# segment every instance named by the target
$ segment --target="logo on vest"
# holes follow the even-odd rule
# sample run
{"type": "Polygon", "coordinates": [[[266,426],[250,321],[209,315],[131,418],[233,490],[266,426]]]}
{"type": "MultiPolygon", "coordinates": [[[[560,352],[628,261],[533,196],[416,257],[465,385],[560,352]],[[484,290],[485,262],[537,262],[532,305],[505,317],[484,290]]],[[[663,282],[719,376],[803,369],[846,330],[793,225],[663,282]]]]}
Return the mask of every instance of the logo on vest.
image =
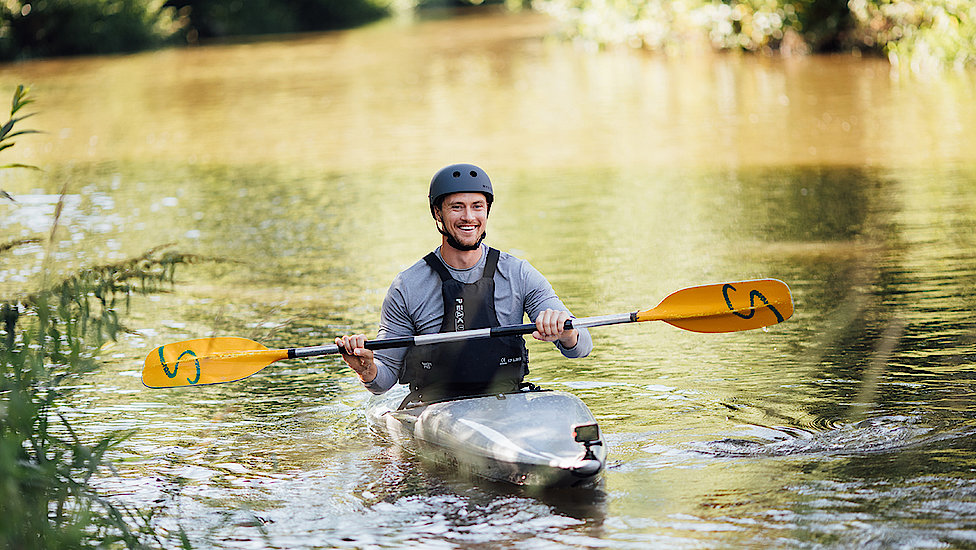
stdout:
{"type": "Polygon", "coordinates": [[[455,331],[464,331],[464,307],[463,298],[457,297],[459,298],[455,298],[455,331]]]}

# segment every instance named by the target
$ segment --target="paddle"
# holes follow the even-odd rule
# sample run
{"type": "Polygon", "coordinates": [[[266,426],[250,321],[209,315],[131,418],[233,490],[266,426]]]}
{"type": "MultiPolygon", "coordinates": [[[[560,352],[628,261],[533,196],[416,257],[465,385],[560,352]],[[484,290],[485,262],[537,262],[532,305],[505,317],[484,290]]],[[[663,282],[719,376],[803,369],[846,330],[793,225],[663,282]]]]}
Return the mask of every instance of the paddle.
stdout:
{"type": "MultiPolygon", "coordinates": [[[[782,322],[793,314],[792,296],[787,284],[772,278],[690,287],[674,292],[650,310],[619,314],[572,319],[566,322],[566,328],[580,328],[659,320],[685,330],[707,333],[732,332],[759,328],[782,322]]],[[[257,342],[240,337],[215,337],[189,340],[165,345],[154,350],[146,357],[142,382],[151,389],[211,384],[235,381],[251,376],[275,361],[339,353],[339,347],[331,345],[284,349],[269,349],[257,342]]],[[[374,350],[452,342],[480,338],[528,334],[535,330],[535,324],[528,324],[366,341],[365,347],[374,350]]]]}

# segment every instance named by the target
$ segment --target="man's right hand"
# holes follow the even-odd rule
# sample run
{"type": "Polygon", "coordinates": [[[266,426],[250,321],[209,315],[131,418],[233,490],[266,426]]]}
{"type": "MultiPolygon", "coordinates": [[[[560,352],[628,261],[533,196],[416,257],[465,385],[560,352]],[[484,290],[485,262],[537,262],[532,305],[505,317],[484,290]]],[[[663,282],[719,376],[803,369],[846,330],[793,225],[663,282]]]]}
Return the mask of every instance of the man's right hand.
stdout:
{"type": "Polygon", "coordinates": [[[366,336],[361,334],[349,335],[335,338],[335,343],[338,347],[343,359],[359,377],[363,383],[368,383],[375,379],[377,372],[377,368],[375,364],[373,351],[365,348],[366,336]]]}

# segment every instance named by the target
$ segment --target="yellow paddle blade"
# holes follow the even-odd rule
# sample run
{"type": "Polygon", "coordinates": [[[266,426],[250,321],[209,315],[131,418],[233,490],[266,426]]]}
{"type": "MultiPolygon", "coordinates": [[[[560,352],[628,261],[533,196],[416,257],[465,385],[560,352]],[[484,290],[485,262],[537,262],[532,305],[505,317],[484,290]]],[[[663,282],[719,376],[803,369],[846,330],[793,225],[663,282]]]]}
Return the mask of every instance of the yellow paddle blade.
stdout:
{"type": "Polygon", "coordinates": [[[707,333],[731,332],[759,328],[779,323],[791,317],[794,310],[791,292],[786,284],[776,279],[760,279],[698,286],[679,290],[668,296],[655,308],[637,314],[636,321],[661,320],[685,330],[707,333]]]}
{"type": "Polygon", "coordinates": [[[240,380],[254,374],[275,361],[287,358],[288,350],[284,349],[276,350],[267,348],[259,343],[248,339],[236,337],[215,337],[189,340],[165,345],[154,350],[147,355],[144,366],[142,378],[144,385],[151,388],[164,388],[210,384],[240,380]]]}

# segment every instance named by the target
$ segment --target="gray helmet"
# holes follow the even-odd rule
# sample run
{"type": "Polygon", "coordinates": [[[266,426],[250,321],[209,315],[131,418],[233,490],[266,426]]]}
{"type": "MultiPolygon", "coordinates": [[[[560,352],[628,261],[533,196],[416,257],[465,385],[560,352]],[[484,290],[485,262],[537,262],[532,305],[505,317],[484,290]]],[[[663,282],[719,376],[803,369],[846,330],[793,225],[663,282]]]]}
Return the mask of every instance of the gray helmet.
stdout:
{"type": "Polygon", "coordinates": [[[430,184],[429,197],[429,202],[432,213],[443,197],[448,194],[464,192],[476,192],[486,194],[489,209],[493,199],[492,185],[489,178],[485,172],[475,165],[462,163],[449,165],[439,170],[433,177],[430,184]]]}

